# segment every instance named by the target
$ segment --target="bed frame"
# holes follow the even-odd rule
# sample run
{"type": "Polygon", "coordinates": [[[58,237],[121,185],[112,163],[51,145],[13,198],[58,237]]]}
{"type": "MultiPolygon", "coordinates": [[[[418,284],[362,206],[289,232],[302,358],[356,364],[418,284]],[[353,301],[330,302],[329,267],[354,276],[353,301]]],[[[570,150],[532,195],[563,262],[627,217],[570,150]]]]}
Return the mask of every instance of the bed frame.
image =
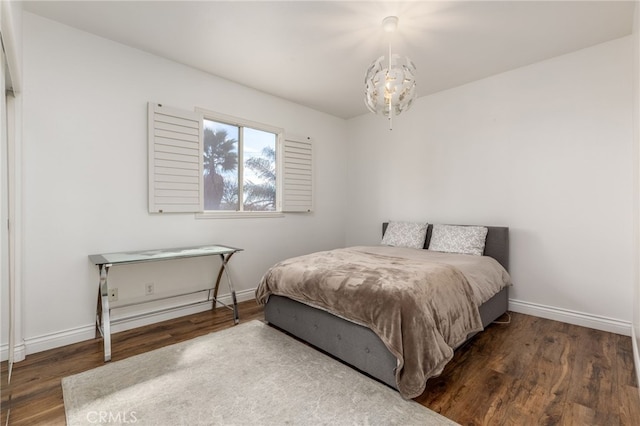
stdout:
{"type": "MultiPolygon", "coordinates": [[[[376,334],[368,328],[343,319],[327,312],[281,296],[271,295],[265,307],[265,321],[299,338],[392,387],[397,389],[395,375],[396,359],[376,334]]],[[[509,227],[487,227],[488,231],[483,255],[495,258],[508,272],[509,254],[509,227]]],[[[508,288],[505,288],[479,307],[484,328],[508,310],[508,288]]],[[[428,248],[433,227],[429,225],[424,249],[428,248]]],[[[387,223],[383,223],[383,236],[386,229],[387,223]]],[[[474,333],[466,339],[473,337],[474,333]]]]}

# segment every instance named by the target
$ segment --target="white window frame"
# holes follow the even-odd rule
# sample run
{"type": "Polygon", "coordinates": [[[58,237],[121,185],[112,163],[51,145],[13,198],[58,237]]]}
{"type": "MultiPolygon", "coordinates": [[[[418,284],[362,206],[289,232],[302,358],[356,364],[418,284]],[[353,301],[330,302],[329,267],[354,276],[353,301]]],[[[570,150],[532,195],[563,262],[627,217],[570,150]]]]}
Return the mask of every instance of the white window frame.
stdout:
{"type": "MultiPolygon", "coordinates": [[[[150,214],[195,213],[196,219],[224,218],[282,217],[289,212],[309,213],[314,210],[314,145],[309,137],[295,137],[285,134],[281,128],[200,108],[191,111],[168,107],[150,102],[148,106],[148,208],[150,214]],[[276,134],[276,211],[204,211],[203,173],[204,127],[203,123],[206,119],[235,126],[251,128],[276,134]]],[[[242,161],[241,152],[238,163],[242,161]]]]}
{"type": "MultiPolygon", "coordinates": [[[[276,211],[221,211],[204,210],[195,214],[196,219],[246,218],[264,218],[283,217],[284,213],[282,210],[282,178],[283,174],[278,160],[281,155],[281,147],[284,136],[284,129],[277,127],[216,112],[201,108],[196,107],[195,111],[202,114],[204,120],[208,120],[239,127],[248,127],[254,129],[276,134],[276,203],[276,211]]],[[[240,141],[238,141],[238,164],[240,165],[243,157],[241,151],[240,141]]],[[[243,165],[239,173],[239,182],[242,182],[243,165]]]]}

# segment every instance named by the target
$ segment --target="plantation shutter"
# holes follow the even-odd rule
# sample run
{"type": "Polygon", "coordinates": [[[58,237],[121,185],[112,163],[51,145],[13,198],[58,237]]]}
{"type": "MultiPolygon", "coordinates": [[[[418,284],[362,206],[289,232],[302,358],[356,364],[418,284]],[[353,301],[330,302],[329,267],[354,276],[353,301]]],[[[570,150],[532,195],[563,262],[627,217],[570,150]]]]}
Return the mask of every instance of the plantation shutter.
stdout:
{"type": "Polygon", "coordinates": [[[148,155],[149,189],[149,213],[179,212],[203,212],[203,163],[202,159],[203,147],[203,113],[186,111],[165,107],[160,104],[148,103],[148,155]]]}
{"type": "Polygon", "coordinates": [[[313,146],[310,139],[285,137],[283,142],[282,157],[283,177],[282,212],[311,212],[313,208],[313,146]]]}

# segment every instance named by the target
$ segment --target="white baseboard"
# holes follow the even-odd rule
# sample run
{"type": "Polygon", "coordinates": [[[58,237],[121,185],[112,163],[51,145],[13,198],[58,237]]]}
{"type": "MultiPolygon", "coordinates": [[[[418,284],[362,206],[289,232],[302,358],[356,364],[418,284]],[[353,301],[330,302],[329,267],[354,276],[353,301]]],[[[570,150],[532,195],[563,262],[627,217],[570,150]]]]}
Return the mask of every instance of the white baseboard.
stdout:
{"type": "MultiPolygon", "coordinates": [[[[512,299],[509,299],[509,310],[516,312],[586,327],[629,336],[634,332],[630,322],[554,307],[512,299]]],[[[95,324],[91,324],[71,329],[26,339],[23,344],[16,346],[16,363],[27,355],[95,338],[95,324]]],[[[180,307],[158,313],[153,312],[128,320],[122,320],[117,324],[112,326],[112,332],[114,333],[138,327],[203,311],[210,309],[210,303],[194,306],[180,307]]],[[[255,289],[250,289],[237,292],[237,300],[240,302],[253,299],[255,295],[255,289]]],[[[637,346],[637,342],[634,337],[634,358],[639,374],[638,378],[640,383],[640,357],[637,346]]],[[[0,346],[0,360],[6,360],[8,353],[7,344],[0,346]]],[[[220,296],[220,302],[227,304],[231,303],[230,295],[220,296]]]]}
{"type": "MultiPolygon", "coordinates": [[[[21,343],[14,348],[14,362],[18,362],[24,360],[26,355],[26,349],[24,343],[21,343]]],[[[8,361],[8,343],[0,345],[0,361],[8,361]]]]}
{"type": "Polygon", "coordinates": [[[26,349],[26,355],[40,352],[55,348],[60,347],[79,342],[92,339],[95,337],[95,325],[90,325],[74,328],[30,338],[25,338],[24,345],[26,349]]]}
{"type": "Polygon", "coordinates": [[[575,311],[528,302],[513,299],[509,299],[509,310],[516,312],[567,323],[623,335],[631,336],[631,322],[575,311]]]}
{"type": "MultiPolygon", "coordinates": [[[[18,358],[18,345],[16,348],[16,362],[23,359],[27,355],[88,340],[95,339],[95,325],[91,324],[75,328],[62,331],[25,339],[24,343],[21,347],[22,356],[18,358]]],[[[112,333],[115,333],[146,325],[205,311],[211,309],[211,303],[192,306],[178,307],[160,312],[152,312],[129,319],[120,320],[117,324],[112,325],[112,333]]],[[[249,289],[240,291],[236,293],[237,301],[241,302],[253,299],[255,296],[255,289],[249,289]]],[[[8,359],[8,345],[3,345],[0,348],[1,361],[8,359]]],[[[219,297],[220,302],[227,304],[231,303],[231,295],[223,295],[219,297]]]]}

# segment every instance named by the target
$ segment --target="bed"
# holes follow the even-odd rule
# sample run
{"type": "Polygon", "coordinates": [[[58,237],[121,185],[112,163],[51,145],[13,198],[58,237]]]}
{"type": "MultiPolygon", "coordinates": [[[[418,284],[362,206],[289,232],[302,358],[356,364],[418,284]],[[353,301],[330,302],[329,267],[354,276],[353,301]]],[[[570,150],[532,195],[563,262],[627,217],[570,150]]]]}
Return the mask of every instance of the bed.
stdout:
{"type": "MultiPolygon", "coordinates": [[[[428,378],[439,375],[446,364],[452,357],[455,349],[507,311],[508,297],[509,231],[507,227],[487,226],[482,256],[445,254],[432,251],[380,246],[360,246],[317,253],[286,260],[275,265],[265,275],[256,292],[257,301],[265,304],[265,321],[303,340],[396,389],[406,398],[415,398],[423,392],[428,378]],[[362,288],[348,283],[355,275],[359,281],[366,281],[369,273],[367,264],[396,280],[398,276],[405,274],[399,281],[412,281],[413,277],[428,280],[435,276],[448,281],[424,297],[433,298],[433,302],[421,301],[423,286],[389,296],[375,295],[377,302],[366,302],[370,296],[348,292],[362,288]],[[468,300],[480,298],[474,286],[463,282],[477,281],[475,269],[489,268],[496,287],[490,295],[483,289],[482,303],[448,302],[449,293],[465,293],[468,300]],[[314,294],[319,287],[312,277],[324,264],[329,265],[323,273],[339,283],[340,291],[332,289],[323,294],[314,294]],[[412,306],[409,311],[394,306],[396,299],[402,299],[404,303],[427,305],[434,309],[427,320],[418,320],[412,306]],[[287,268],[295,269],[301,265],[295,291],[277,287],[280,281],[286,281],[279,274],[287,268]],[[336,278],[338,270],[349,269],[350,278],[336,278]],[[361,301],[357,315],[344,306],[353,302],[353,306],[358,305],[357,301],[361,301]],[[423,360],[436,354],[434,362],[423,360]],[[333,258],[345,265],[336,267],[333,258]],[[360,316],[360,308],[370,311],[360,316]],[[363,258],[365,266],[358,265],[363,258]],[[450,309],[443,313],[437,309],[450,309]],[[481,262],[480,267],[471,262],[481,262]],[[435,325],[425,324],[435,320],[435,325]],[[313,263],[305,266],[305,260],[313,263]],[[429,261],[422,261],[424,255],[429,261]],[[421,271],[428,264],[427,271],[421,271]]],[[[422,249],[429,249],[433,232],[433,225],[427,225],[422,249]]],[[[389,223],[384,223],[382,231],[384,236],[389,223]]],[[[376,275],[378,281],[386,279],[376,275]]]]}

